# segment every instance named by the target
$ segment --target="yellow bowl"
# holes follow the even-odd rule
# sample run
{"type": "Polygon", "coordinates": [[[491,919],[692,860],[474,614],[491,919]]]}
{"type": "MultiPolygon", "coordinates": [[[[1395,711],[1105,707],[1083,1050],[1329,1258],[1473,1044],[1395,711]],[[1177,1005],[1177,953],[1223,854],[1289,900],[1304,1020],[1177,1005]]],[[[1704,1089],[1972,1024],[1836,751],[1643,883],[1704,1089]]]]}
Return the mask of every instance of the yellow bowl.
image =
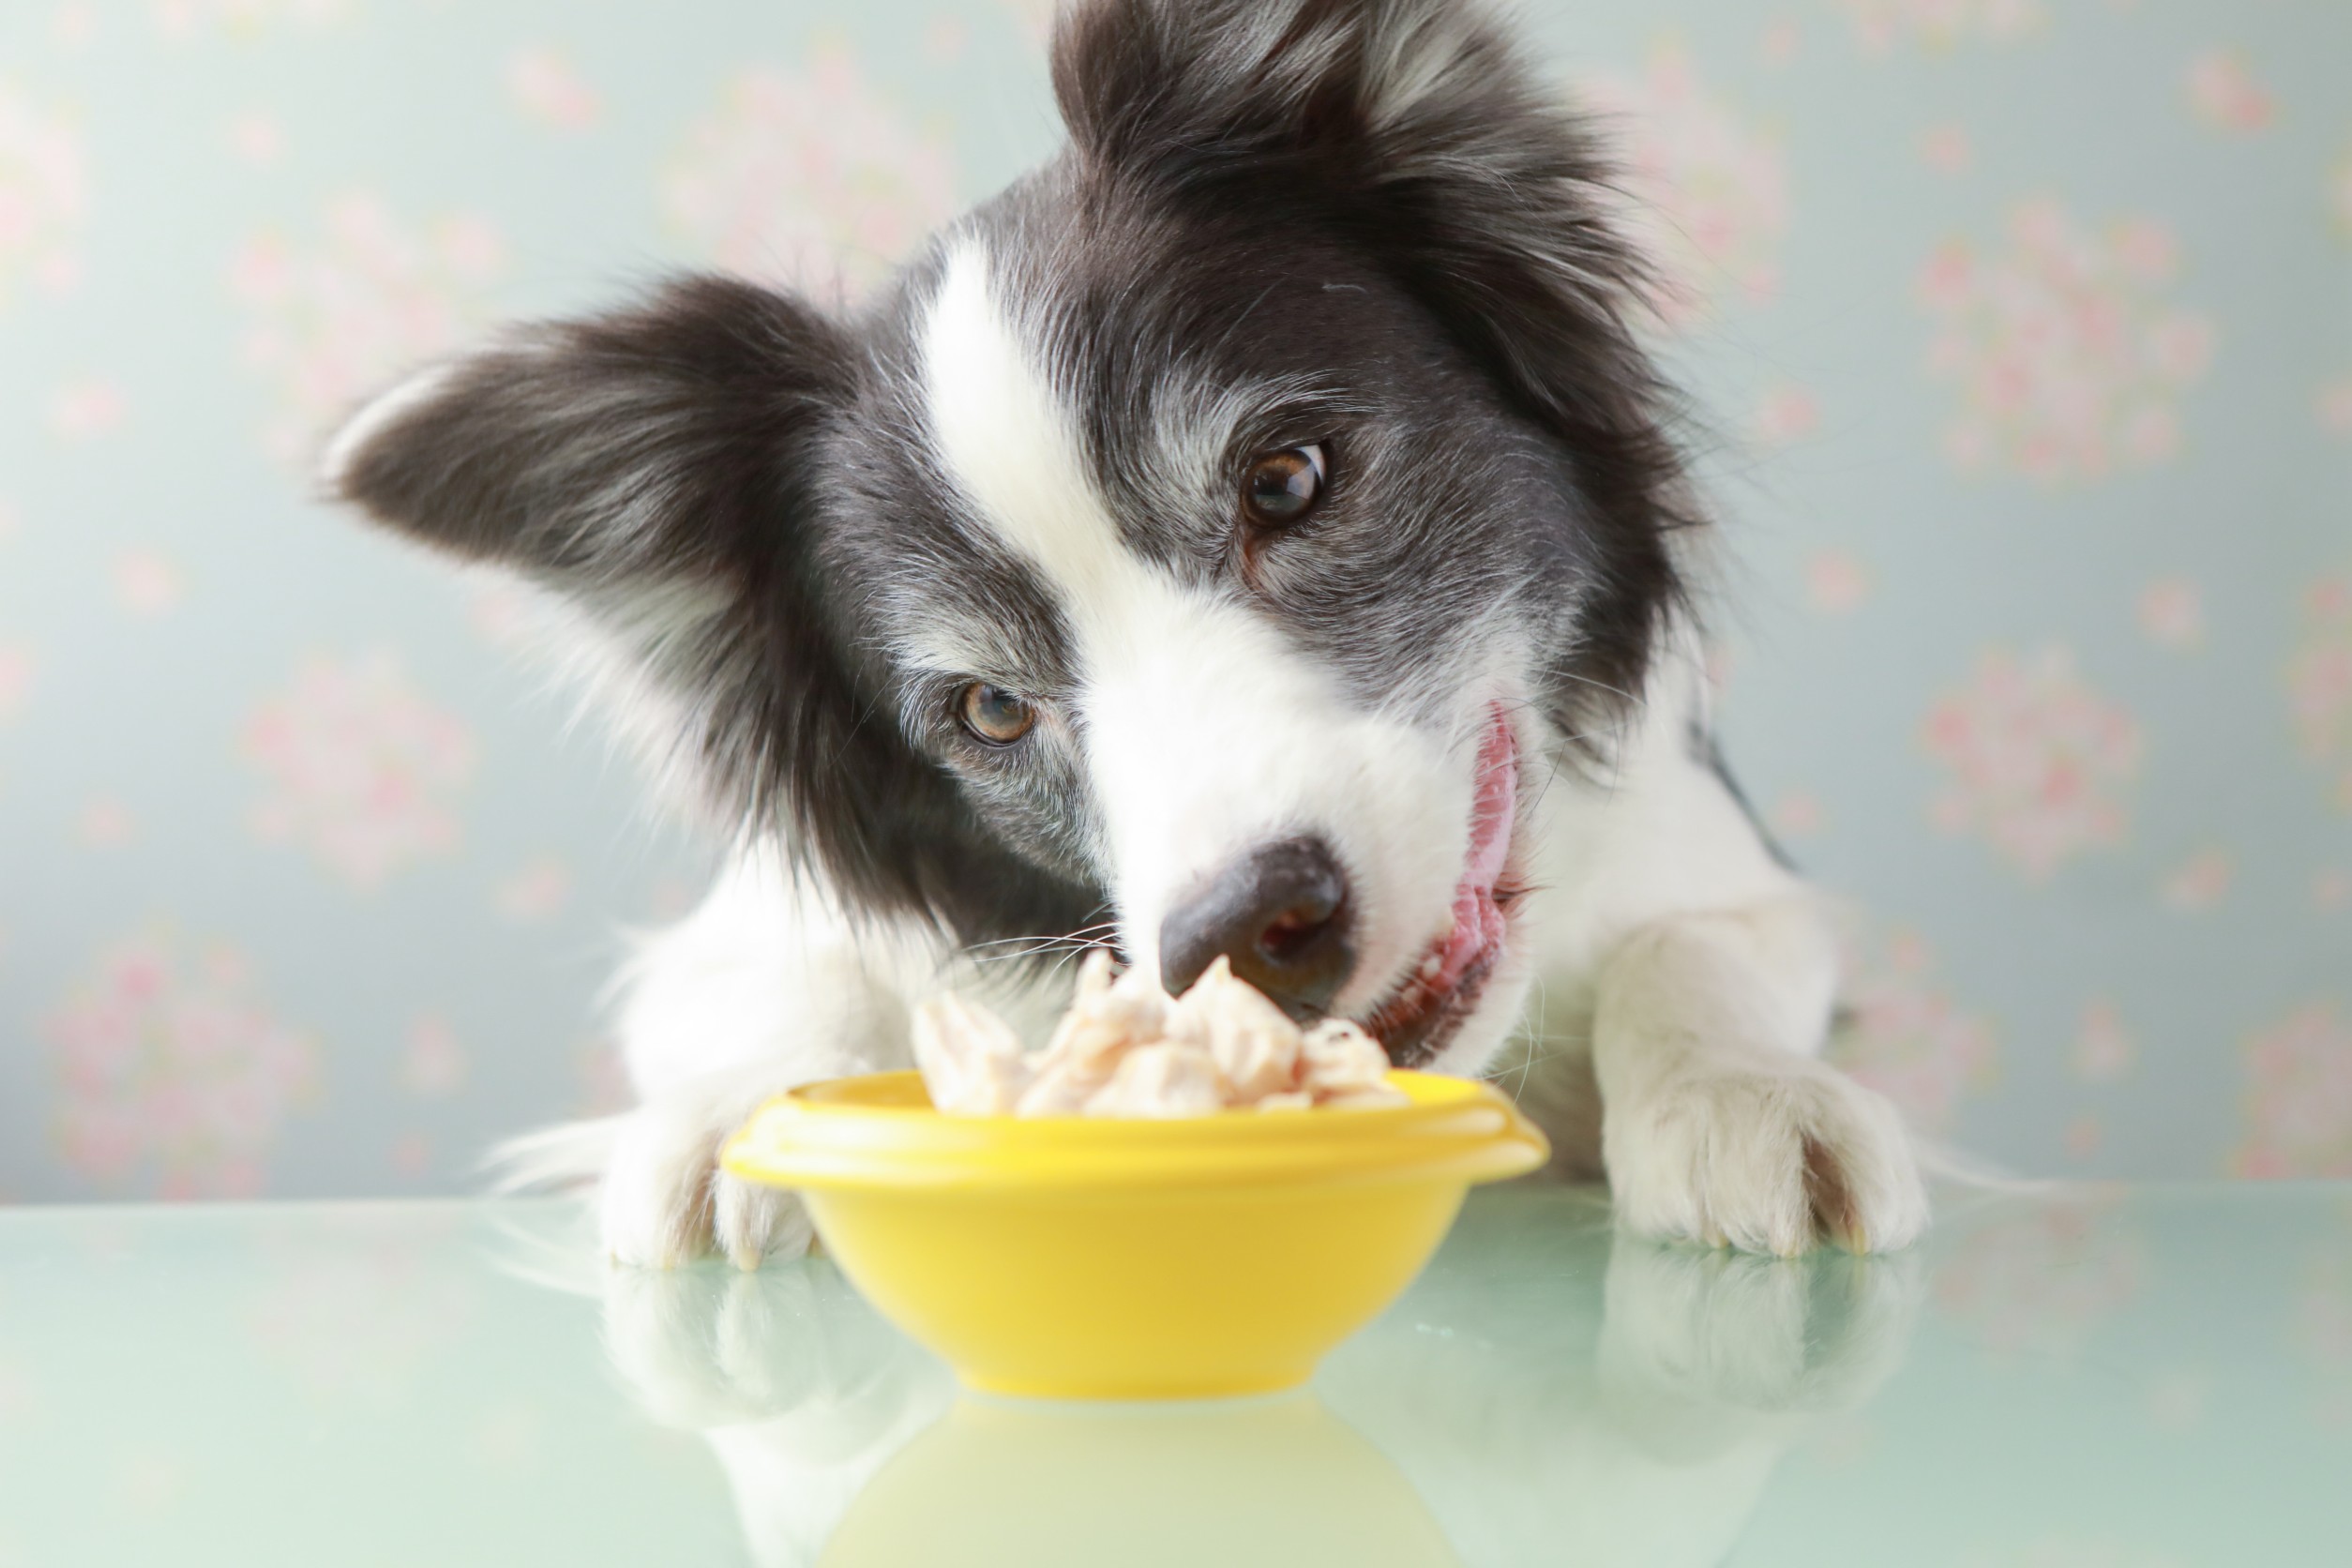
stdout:
{"type": "Polygon", "coordinates": [[[946,1117],[931,1108],[917,1073],[892,1073],[811,1084],[768,1104],[728,1144],[723,1162],[735,1175],[800,1190],[828,1252],[876,1308],[983,1391],[1037,1396],[1113,1399],[1207,1397],[1274,1391],[1303,1383],[1325,1351],[1378,1314],[1418,1273],[1454,1220],[1469,1184],[1525,1173],[1548,1157],[1543,1136],[1494,1090],[1467,1080],[1399,1071],[1389,1079],[1410,1098],[1404,1107],[1219,1115],[1160,1121],[946,1117]]]}

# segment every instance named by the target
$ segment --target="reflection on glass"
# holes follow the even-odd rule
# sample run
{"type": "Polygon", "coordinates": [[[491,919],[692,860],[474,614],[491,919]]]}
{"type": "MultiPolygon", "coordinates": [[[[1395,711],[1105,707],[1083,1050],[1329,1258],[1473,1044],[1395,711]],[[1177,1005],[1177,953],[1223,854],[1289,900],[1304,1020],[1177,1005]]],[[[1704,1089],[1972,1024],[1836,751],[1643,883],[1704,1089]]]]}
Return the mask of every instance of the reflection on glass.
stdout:
{"type": "Polygon", "coordinates": [[[1352,1568],[1459,1568],[1459,1561],[1420,1498],[1389,1459],[1306,1393],[1184,1405],[1107,1407],[963,1397],[886,1465],[850,1507],[819,1560],[826,1568],[1028,1568],[1039,1564],[1133,1565],[1137,1568],[1292,1568],[1310,1562],[1344,1563],[1352,1568]]]}
{"type": "Polygon", "coordinates": [[[752,1558],[762,1568],[936,1568],[941,1565],[1349,1563],[1353,1568],[1506,1568],[1563,1561],[1667,1565],[1717,1563],[1740,1535],[1781,1455],[1818,1416],[1866,1401],[1900,1360],[1919,1299],[1917,1260],[1822,1256],[1791,1262],[1656,1246],[1612,1234],[1604,1208],[1563,1205],[1558,1193],[1504,1193],[1472,1205],[1433,1267],[1392,1312],[1330,1359],[1311,1394],[1199,1405],[1094,1407],[959,1397],[942,1367],[881,1323],[822,1259],[748,1275],[716,1268],[663,1273],[615,1270],[603,1281],[606,1343],[615,1367],[654,1419],[703,1436],[727,1475],[752,1558]]]}
{"type": "Polygon", "coordinates": [[[1489,1568],[1563,1562],[1669,1567],[1720,1563],[1740,1536],[1781,1456],[1818,1416],[1865,1402],[1899,1364],[1918,1310],[1922,1274],[1916,1255],[1864,1259],[1827,1252],[1793,1261],[1652,1244],[1612,1232],[1603,1202],[1571,1210],[1556,1193],[1524,1189],[1496,1193],[1470,1210],[1434,1265],[1398,1306],[1331,1358],[1316,1386],[1333,1410],[1389,1454],[1427,1501],[1464,1563],[1489,1568]]]}

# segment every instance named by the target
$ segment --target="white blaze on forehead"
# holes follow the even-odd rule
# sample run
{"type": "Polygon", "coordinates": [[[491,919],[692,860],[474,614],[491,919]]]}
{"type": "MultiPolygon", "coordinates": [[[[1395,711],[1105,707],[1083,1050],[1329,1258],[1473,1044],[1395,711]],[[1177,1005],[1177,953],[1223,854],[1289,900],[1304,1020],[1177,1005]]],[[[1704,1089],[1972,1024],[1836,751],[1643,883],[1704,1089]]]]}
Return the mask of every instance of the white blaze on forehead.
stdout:
{"type": "Polygon", "coordinates": [[[982,519],[1062,590],[1073,610],[1098,598],[1116,578],[1141,565],[1122,549],[1114,522],[1092,482],[1076,432],[1047,378],[992,297],[986,254],[967,244],[953,250],[926,325],[923,347],[925,391],[938,453],[982,519]]]}
{"type": "Polygon", "coordinates": [[[1470,782],[1465,761],[1420,731],[1351,704],[1330,672],[1300,655],[1274,627],[1225,596],[1184,584],[1125,547],[1083,453],[1074,421],[1034,353],[993,296],[986,254],[969,244],[952,252],[922,335],[924,387],[936,453],[981,522],[1034,568],[1054,592],[1074,633],[1087,765],[1104,822],[1108,878],[1125,944],[1139,963],[1155,964],[1159,921],[1187,890],[1253,847],[1304,831],[1325,836],[1353,876],[1360,976],[1338,1000],[1343,1011],[1368,1008],[1446,921],[1467,839],[1470,782]]]}

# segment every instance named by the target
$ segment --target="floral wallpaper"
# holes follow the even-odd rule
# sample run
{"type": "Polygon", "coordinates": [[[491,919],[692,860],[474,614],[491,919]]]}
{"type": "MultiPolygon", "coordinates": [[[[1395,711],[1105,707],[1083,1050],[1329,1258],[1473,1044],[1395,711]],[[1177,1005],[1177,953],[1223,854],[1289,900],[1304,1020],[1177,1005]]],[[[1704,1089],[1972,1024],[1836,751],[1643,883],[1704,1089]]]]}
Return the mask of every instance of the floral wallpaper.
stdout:
{"type": "MultiPolygon", "coordinates": [[[[652,819],[635,780],[516,653],[516,605],[317,506],[305,459],[335,414],[399,369],[511,317],[589,309],[671,267],[709,265],[852,301],[932,226],[1050,151],[1043,0],[701,0],[668,5],[517,0],[30,0],[0,9],[0,1199],[462,1191],[494,1137],[617,1098],[598,996],[630,933],[690,904],[709,852],[652,819]]],[[[2352,1176],[2352,10],[2320,0],[1538,0],[1524,8],[1560,84],[1606,118],[1624,152],[1623,220],[1657,253],[1654,335],[1688,385],[1728,554],[1717,662],[1734,764],[1787,849],[1847,901],[1854,980],[1842,1056],[1952,1143],[2028,1171],[2106,1175],[2352,1176]]],[[[2133,1260],[2118,1256],[2088,1287],[2127,1289],[2133,1260]]]]}

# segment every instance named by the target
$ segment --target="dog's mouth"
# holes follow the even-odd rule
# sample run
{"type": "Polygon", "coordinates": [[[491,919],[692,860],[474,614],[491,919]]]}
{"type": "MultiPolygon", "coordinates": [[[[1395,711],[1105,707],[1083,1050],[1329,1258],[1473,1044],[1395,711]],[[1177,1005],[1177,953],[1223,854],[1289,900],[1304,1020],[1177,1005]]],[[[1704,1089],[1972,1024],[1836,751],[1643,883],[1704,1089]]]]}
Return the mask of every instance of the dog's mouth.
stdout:
{"type": "Polygon", "coordinates": [[[1502,707],[1494,707],[1478,760],[1470,843],[1463,874],[1454,892],[1451,925],[1429,944],[1401,984],[1363,1023],[1380,1041],[1394,1063],[1401,1067],[1421,1066],[1436,1057],[1476,1007],[1482,989],[1505,951],[1510,911],[1523,892],[1510,864],[1518,785],[1517,742],[1502,707]]]}

